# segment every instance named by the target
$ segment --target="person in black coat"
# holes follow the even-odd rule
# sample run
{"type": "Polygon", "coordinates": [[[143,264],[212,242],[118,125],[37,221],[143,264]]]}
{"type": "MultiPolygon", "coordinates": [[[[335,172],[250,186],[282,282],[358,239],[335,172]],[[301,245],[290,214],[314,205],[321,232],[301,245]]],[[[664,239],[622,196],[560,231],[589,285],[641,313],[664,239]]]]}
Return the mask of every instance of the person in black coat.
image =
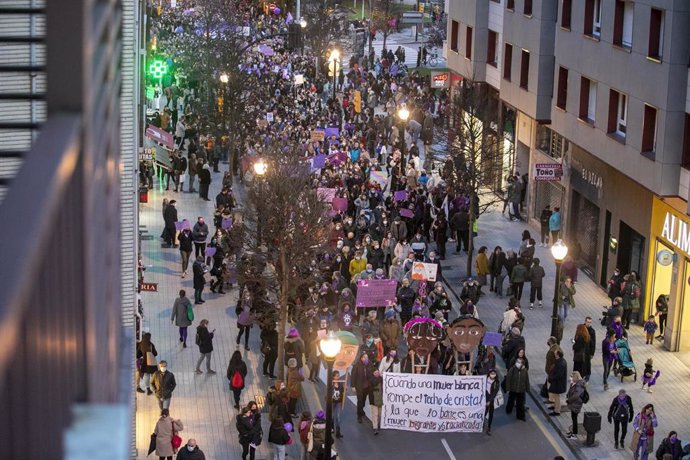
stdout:
{"type": "Polygon", "coordinates": [[[620,439],[620,447],[624,449],[624,442],[627,432],[628,424],[633,421],[634,415],[634,410],[631,398],[627,395],[625,390],[621,388],[617,397],[614,398],[610,406],[607,417],[608,423],[614,423],[614,428],[615,448],[618,449],[620,439]],[[619,439],[619,433],[621,434],[619,439]]]}
{"type": "Polygon", "coordinates": [[[491,436],[491,428],[495,406],[495,399],[500,391],[500,387],[498,375],[496,369],[490,369],[488,373],[485,393],[486,399],[486,406],[484,424],[484,428],[487,434],[491,436]]]}
{"type": "Polygon", "coordinates": [[[255,456],[256,447],[260,444],[262,435],[261,420],[261,415],[256,402],[251,401],[248,405],[242,409],[242,412],[236,416],[236,425],[239,435],[239,442],[243,449],[242,454],[242,459],[246,460],[248,453],[250,460],[254,460],[255,456]]]}
{"type": "Polygon", "coordinates": [[[189,262],[193,248],[193,241],[191,229],[187,227],[182,230],[178,236],[179,247],[182,263],[182,279],[186,276],[188,268],[189,262]]]}
{"type": "Polygon", "coordinates": [[[678,439],[677,431],[671,431],[667,437],[663,439],[656,452],[656,456],[657,460],[664,460],[669,457],[672,460],[679,460],[684,457],[685,454],[680,439],[678,439]]]}
{"type": "Polygon", "coordinates": [[[567,363],[561,350],[555,350],[556,359],[548,377],[549,386],[548,390],[549,402],[553,404],[553,408],[549,415],[554,416],[559,416],[561,412],[561,395],[566,393],[568,381],[567,363]]]}
{"type": "Polygon", "coordinates": [[[268,441],[274,445],[275,459],[285,458],[286,445],[289,443],[290,437],[284,425],[286,420],[281,417],[277,417],[272,423],[270,428],[268,441]]]}
{"type": "Polygon", "coordinates": [[[173,247],[174,238],[176,233],[176,228],[175,224],[178,220],[178,215],[176,207],[176,200],[171,200],[166,207],[163,212],[164,222],[165,227],[163,233],[165,242],[168,247],[173,247]]]}
{"type": "Polygon", "coordinates": [[[201,355],[197,362],[195,370],[196,374],[201,374],[200,366],[203,360],[206,359],[206,366],[208,375],[217,373],[211,369],[210,364],[211,355],[213,350],[213,340],[215,329],[209,332],[208,327],[209,320],[205,319],[202,319],[197,327],[197,331],[196,344],[198,345],[201,355]]]}
{"type": "Polygon", "coordinates": [[[247,368],[246,364],[242,359],[240,351],[236,350],[233,354],[229,362],[226,375],[230,385],[230,388],[233,393],[235,403],[234,407],[239,410],[239,404],[241,392],[245,386],[245,381],[247,373],[247,368]],[[239,377],[234,376],[237,373],[239,377]]]}
{"type": "Polygon", "coordinates": [[[374,366],[367,353],[362,353],[359,360],[353,366],[351,374],[351,386],[356,390],[357,400],[357,418],[359,423],[362,423],[362,420],[365,415],[364,408],[368,396],[370,406],[374,404],[373,386],[373,378],[374,366]]]}
{"type": "Polygon", "coordinates": [[[181,447],[177,456],[177,460],[206,460],[205,454],[198,446],[195,439],[190,438],[185,446],[181,447]]]}
{"type": "Polygon", "coordinates": [[[261,341],[261,351],[264,355],[263,370],[263,375],[273,379],[277,377],[274,375],[275,365],[278,355],[278,333],[275,327],[275,323],[271,321],[262,326],[260,335],[261,341]]]}
{"type": "Polygon", "coordinates": [[[195,291],[194,295],[195,299],[195,304],[201,304],[205,302],[201,297],[202,293],[205,283],[205,278],[204,276],[207,271],[207,268],[204,263],[204,257],[199,255],[193,265],[193,286],[195,291]]]}
{"type": "Polygon", "coordinates": [[[209,187],[211,183],[211,176],[210,169],[208,164],[204,164],[202,168],[198,171],[199,181],[200,185],[199,190],[200,197],[206,201],[212,201],[208,197],[209,187]]]}

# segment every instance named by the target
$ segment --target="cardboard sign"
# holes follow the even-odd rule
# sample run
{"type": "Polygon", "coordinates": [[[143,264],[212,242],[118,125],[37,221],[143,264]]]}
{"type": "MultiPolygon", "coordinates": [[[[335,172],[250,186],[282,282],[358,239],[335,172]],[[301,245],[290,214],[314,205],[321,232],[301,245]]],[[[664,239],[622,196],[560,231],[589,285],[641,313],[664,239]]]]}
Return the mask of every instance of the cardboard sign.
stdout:
{"type": "Polygon", "coordinates": [[[414,217],[414,213],[413,211],[406,208],[402,208],[399,213],[401,217],[412,218],[414,217]]]}
{"type": "Polygon", "coordinates": [[[348,208],[348,202],[347,198],[343,198],[337,197],[332,200],[332,207],[334,211],[341,212],[346,212],[348,208]]]}
{"type": "Polygon", "coordinates": [[[273,112],[267,112],[265,118],[267,122],[273,122],[274,118],[273,112]]]}
{"type": "Polygon", "coordinates": [[[370,174],[370,181],[374,182],[378,184],[379,184],[382,189],[385,188],[386,184],[388,183],[388,179],[381,172],[377,171],[371,171],[370,174]]]}
{"type": "Polygon", "coordinates": [[[322,130],[312,130],[310,136],[311,141],[324,141],[325,137],[325,132],[322,130]]]}
{"type": "Polygon", "coordinates": [[[327,127],[329,128],[325,128],[324,133],[325,131],[325,136],[329,138],[332,136],[335,136],[337,140],[340,136],[339,135],[339,128],[335,127],[327,127]]]}
{"type": "Polygon", "coordinates": [[[175,226],[177,231],[181,231],[185,229],[191,229],[189,221],[185,219],[185,220],[177,222],[175,222],[175,226]]]}
{"type": "Polygon", "coordinates": [[[429,433],[462,432],[479,433],[483,431],[485,407],[485,398],[486,376],[455,376],[420,374],[409,374],[386,372],[383,377],[383,403],[380,428],[429,433]]]}
{"type": "Polygon", "coordinates": [[[432,263],[414,262],[412,268],[411,278],[414,280],[418,280],[429,281],[435,282],[436,280],[438,265],[432,263]]]}
{"type": "Polygon", "coordinates": [[[298,75],[294,75],[294,84],[296,85],[300,85],[304,84],[304,76],[300,74],[296,74],[298,75]]]}
{"type": "Polygon", "coordinates": [[[140,283],[140,291],[145,292],[158,292],[158,287],[157,283],[147,283],[144,282],[140,283]]]}
{"type": "Polygon", "coordinates": [[[397,280],[359,280],[357,286],[356,307],[379,307],[392,306],[396,304],[397,280]]]}
{"type": "Polygon", "coordinates": [[[407,199],[407,191],[403,190],[399,190],[401,191],[396,191],[394,194],[394,200],[397,201],[403,201],[407,199]]]}
{"type": "Polygon", "coordinates": [[[154,141],[166,147],[171,150],[174,148],[174,140],[173,135],[153,125],[148,125],[148,126],[145,132],[145,136],[154,141]]]}
{"type": "Polygon", "coordinates": [[[139,151],[139,161],[151,161],[155,160],[155,149],[153,148],[140,148],[139,151]]]}

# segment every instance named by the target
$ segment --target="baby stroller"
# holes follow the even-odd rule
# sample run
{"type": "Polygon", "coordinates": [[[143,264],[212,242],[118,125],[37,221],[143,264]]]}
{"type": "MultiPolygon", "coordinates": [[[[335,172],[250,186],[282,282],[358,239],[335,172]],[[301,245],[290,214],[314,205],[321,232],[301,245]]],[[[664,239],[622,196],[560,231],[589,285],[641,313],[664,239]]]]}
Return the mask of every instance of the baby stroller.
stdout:
{"type": "Polygon", "coordinates": [[[625,377],[634,376],[634,381],[637,381],[637,372],[632,358],[627,340],[623,338],[616,340],[615,344],[618,350],[616,361],[613,368],[614,375],[619,376],[622,382],[625,377]]]}

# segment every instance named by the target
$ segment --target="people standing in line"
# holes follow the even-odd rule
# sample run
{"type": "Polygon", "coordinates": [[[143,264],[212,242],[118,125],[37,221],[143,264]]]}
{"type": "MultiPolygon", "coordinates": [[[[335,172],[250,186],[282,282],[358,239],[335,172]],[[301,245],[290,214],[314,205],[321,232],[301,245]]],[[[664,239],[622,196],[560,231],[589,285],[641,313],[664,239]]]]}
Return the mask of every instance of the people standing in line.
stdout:
{"type": "Polygon", "coordinates": [[[583,377],[591,374],[591,367],[590,346],[591,338],[588,330],[585,324],[579,324],[576,329],[573,346],[572,345],[573,353],[573,362],[574,360],[573,370],[579,372],[583,377]]]}
{"type": "Polygon", "coordinates": [[[202,294],[205,283],[205,273],[207,272],[207,268],[204,263],[204,259],[203,256],[197,256],[196,260],[193,265],[193,281],[195,304],[198,305],[206,302],[202,299],[202,294]]]}
{"type": "Polygon", "coordinates": [[[203,258],[205,255],[207,240],[209,233],[209,229],[203,217],[199,216],[197,221],[194,226],[192,232],[192,236],[195,248],[195,255],[197,259],[201,256],[203,258]]]}
{"type": "Polygon", "coordinates": [[[556,243],[560,239],[560,235],[562,223],[561,215],[559,207],[554,207],[553,212],[549,218],[549,231],[551,235],[551,244],[556,243]]]}
{"type": "Polygon", "coordinates": [[[212,182],[210,170],[208,163],[204,163],[200,170],[196,170],[199,177],[199,194],[202,199],[206,201],[211,201],[208,196],[210,184],[212,182]]]}
{"type": "Polygon", "coordinates": [[[569,309],[575,309],[575,301],[574,297],[576,293],[576,289],[570,277],[566,277],[563,282],[561,282],[559,289],[559,294],[561,298],[559,308],[559,318],[560,322],[564,325],[567,317],[569,309]]]}
{"type": "Polygon", "coordinates": [[[296,412],[296,405],[302,394],[302,383],[305,379],[297,366],[297,362],[295,358],[290,358],[288,361],[287,386],[288,394],[289,398],[288,409],[290,417],[295,418],[297,417],[296,412]]]}
{"type": "Polygon", "coordinates": [[[188,327],[192,325],[192,321],[194,318],[193,307],[190,300],[186,296],[186,290],[179,290],[179,296],[175,301],[172,310],[171,320],[179,329],[179,340],[182,344],[183,348],[187,348],[188,327]]]}
{"type": "Polygon", "coordinates": [[[667,321],[669,295],[662,294],[656,299],[655,306],[656,310],[656,314],[659,318],[659,335],[655,338],[662,341],[664,337],[664,331],[667,321]]]}
{"type": "Polygon", "coordinates": [[[554,405],[549,415],[552,416],[560,416],[561,412],[561,395],[567,392],[567,364],[562,351],[560,348],[554,351],[555,356],[555,360],[549,374],[548,381],[549,384],[548,391],[549,402],[554,405]]]}
{"type": "MultiPolygon", "coordinates": [[[[141,342],[138,344],[136,356],[141,363],[140,368],[140,373],[147,395],[151,395],[152,391],[150,385],[152,375],[157,371],[157,365],[156,358],[158,354],[154,344],[151,341],[151,333],[144,333],[141,342]]],[[[141,381],[140,383],[137,388],[137,392],[144,393],[144,388],[141,387],[141,381]]]]}
{"type": "Polygon", "coordinates": [[[184,278],[187,274],[189,262],[193,248],[193,239],[191,229],[188,227],[183,228],[178,236],[179,247],[181,258],[182,272],[181,277],[184,278]]]}
{"type": "Polygon", "coordinates": [[[365,416],[364,407],[368,397],[370,406],[373,402],[372,384],[374,367],[367,353],[362,353],[359,360],[353,366],[351,374],[351,386],[355,389],[357,397],[357,417],[358,423],[362,423],[363,417],[365,416]]]}
{"type": "Polygon", "coordinates": [[[288,432],[285,428],[285,422],[282,417],[278,417],[271,423],[268,441],[273,445],[274,453],[274,460],[284,460],[286,456],[286,447],[290,440],[290,436],[288,432]]]}
{"type": "Polygon", "coordinates": [[[500,385],[498,379],[498,375],[496,369],[489,369],[487,376],[485,395],[486,398],[484,422],[484,430],[487,435],[491,436],[491,429],[496,402],[496,399],[500,391],[500,385]]]}
{"type": "Polygon", "coordinates": [[[685,455],[680,439],[678,439],[677,431],[670,431],[667,437],[663,439],[659,447],[656,452],[656,456],[658,460],[681,460],[685,455]]]}
{"type": "Polygon", "coordinates": [[[371,381],[372,392],[372,396],[370,400],[370,409],[372,426],[374,435],[378,435],[379,433],[383,402],[382,377],[378,369],[373,370],[373,377],[371,381]]]}
{"type": "Polygon", "coordinates": [[[547,247],[549,243],[549,224],[552,213],[550,206],[548,203],[541,212],[540,217],[540,246],[547,247]]]}
{"type": "Polygon", "coordinates": [[[262,324],[260,337],[261,339],[261,352],[264,356],[263,365],[263,375],[272,379],[276,378],[275,373],[275,365],[278,355],[278,334],[274,321],[270,320],[262,324]]]}
{"type": "Polygon", "coordinates": [[[236,309],[238,333],[236,340],[237,347],[239,346],[243,333],[244,335],[245,350],[249,352],[249,339],[250,331],[254,322],[254,315],[252,309],[252,297],[249,290],[245,290],[242,299],[239,301],[236,309]]]}
{"type": "Polygon", "coordinates": [[[234,408],[238,410],[240,409],[240,400],[241,392],[245,386],[245,381],[247,374],[247,368],[246,364],[243,360],[240,351],[236,350],[233,354],[229,362],[226,374],[234,399],[234,408]]]}
{"type": "Polygon", "coordinates": [[[567,438],[572,439],[576,439],[578,432],[578,415],[581,411],[586,398],[585,395],[586,391],[585,382],[578,371],[573,371],[570,386],[567,395],[567,405],[571,412],[572,427],[571,431],[566,434],[567,438]]]}
{"type": "Polygon", "coordinates": [[[608,330],[606,336],[602,342],[603,377],[604,390],[608,390],[609,387],[607,382],[614,362],[616,361],[618,351],[615,343],[616,341],[616,331],[608,330]]]}
{"type": "Polygon", "coordinates": [[[529,271],[530,289],[530,309],[534,309],[534,303],[535,299],[538,300],[538,304],[540,308],[543,308],[542,299],[543,301],[542,290],[542,284],[545,273],[544,268],[540,264],[540,259],[535,257],[532,261],[532,266],[529,271]]]}
{"type": "Polygon", "coordinates": [[[197,339],[196,341],[199,348],[200,356],[196,364],[195,370],[196,374],[201,374],[200,366],[205,358],[206,362],[206,367],[208,375],[217,373],[211,369],[210,361],[213,350],[213,341],[215,330],[211,331],[208,330],[208,326],[209,322],[208,319],[202,319],[197,327],[197,339]]]}
{"type": "Polygon", "coordinates": [[[159,402],[159,406],[161,410],[165,409],[169,409],[172,395],[176,387],[176,381],[173,373],[167,370],[167,361],[163,360],[159,362],[158,370],[153,375],[151,382],[151,386],[155,395],[159,402]]]}
{"type": "Polygon", "coordinates": [[[176,207],[176,200],[170,200],[165,206],[163,211],[164,223],[164,229],[163,234],[165,243],[167,248],[174,247],[174,240],[176,233],[176,228],[175,224],[178,220],[178,215],[176,207]]]}
{"type": "Polygon", "coordinates": [[[522,359],[518,358],[513,366],[508,371],[506,379],[506,390],[509,394],[506,406],[506,413],[511,414],[514,406],[516,410],[516,415],[519,420],[526,421],[525,402],[525,395],[529,388],[529,378],[528,371],[522,359]]]}
{"type": "Polygon", "coordinates": [[[195,439],[190,438],[186,444],[186,445],[181,448],[177,456],[177,460],[206,460],[204,452],[199,448],[197,443],[195,439]]]}
{"type": "Polygon", "coordinates": [[[632,401],[624,389],[620,389],[618,396],[615,397],[610,405],[607,417],[608,422],[614,424],[614,437],[615,449],[618,449],[619,447],[624,448],[624,443],[628,428],[628,424],[632,422],[634,417],[634,411],[632,401]]]}
{"type": "Polygon", "coordinates": [[[657,426],[657,420],[653,404],[647,404],[642,408],[641,412],[636,415],[633,420],[633,428],[634,430],[630,447],[633,452],[633,458],[636,460],[647,460],[649,454],[653,452],[654,448],[654,430],[657,426]]]}
{"type": "Polygon", "coordinates": [[[156,424],[154,431],[156,435],[156,447],[155,452],[159,459],[160,460],[172,460],[174,455],[177,453],[177,449],[173,448],[172,441],[174,435],[178,432],[182,431],[184,427],[181,420],[177,420],[170,416],[168,408],[161,409],[161,415],[156,424]]]}

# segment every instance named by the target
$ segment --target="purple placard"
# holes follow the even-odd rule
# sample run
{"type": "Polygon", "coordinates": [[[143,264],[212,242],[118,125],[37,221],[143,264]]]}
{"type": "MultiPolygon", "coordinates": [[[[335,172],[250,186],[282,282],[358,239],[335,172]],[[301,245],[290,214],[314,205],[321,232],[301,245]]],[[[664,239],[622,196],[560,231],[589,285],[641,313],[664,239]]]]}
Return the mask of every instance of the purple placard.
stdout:
{"type": "Polygon", "coordinates": [[[328,160],[335,166],[339,166],[339,165],[347,160],[347,154],[344,152],[339,152],[329,155],[328,160]]]}
{"type": "Polygon", "coordinates": [[[394,194],[394,200],[397,201],[403,201],[407,199],[407,191],[403,190],[399,190],[401,191],[396,191],[394,194]]]}
{"type": "Polygon", "coordinates": [[[382,307],[396,305],[397,280],[359,280],[357,286],[356,307],[382,307]]]}
{"type": "Polygon", "coordinates": [[[182,221],[175,222],[175,226],[177,231],[180,231],[184,229],[188,229],[191,228],[188,220],[185,219],[182,221]]]}
{"type": "Polygon", "coordinates": [[[222,221],[222,226],[221,224],[222,229],[223,229],[227,230],[231,228],[233,224],[233,219],[231,218],[223,218],[222,221]]]}
{"type": "Polygon", "coordinates": [[[207,247],[205,251],[205,256],[208,257],[212,257],[214,256],[216,252],[216,248],[214,247],[207,247]]]}
{"type": "Polygon", "coordinates": [[[332,202],[332,209],[338,212],[346,212],[348,208],[348,202],[347,198],[345,198],[335,197],[332,202]]]}
{"type": "Polygon", "coordinates": [[[339,128],[335,127],[329,127],[324,129],[325,134],[326,138],[330,138],[332,136],[336,136],[334,137],[339,138],[339,128]]]}
{"type": "Polygon", "coordinates": [[[400,216],[408,218],[412,218],[414,217],[414,213],[413,211],[406,208],[402,208],[399,212],[400,216]]]}
{"type": "Polygon", "coordinates": [[[312,168],[315,169],[320,169],[324,167],[325,165],[326,159],[326,155],[322,155],[321,154],[314,156],[312,159],[312,168]]]}
{"type": "Polygon", "coordinates": [[[498,332],[486,332],[481,343],[485,346],[501,346],[502,344],[503,335],[498,332]]]}

